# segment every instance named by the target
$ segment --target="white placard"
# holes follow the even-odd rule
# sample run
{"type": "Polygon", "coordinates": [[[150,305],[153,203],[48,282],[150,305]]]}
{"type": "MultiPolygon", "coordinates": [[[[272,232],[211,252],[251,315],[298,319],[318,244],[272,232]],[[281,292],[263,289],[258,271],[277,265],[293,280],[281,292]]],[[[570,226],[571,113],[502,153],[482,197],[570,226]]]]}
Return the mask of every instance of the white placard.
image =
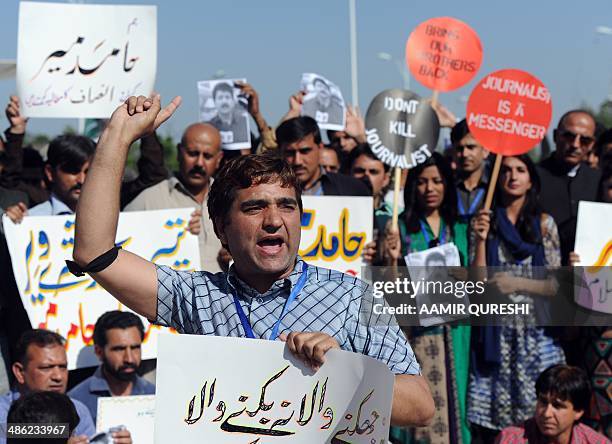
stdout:
{"type": "Polygon", "coordinates": [[[308,444],[329,442],[376,443],[387,441],[393,392],[394,376],[383,363],[363,355],[333,349],[327,353],[325,364],[315,373],[293,358],[283,342],[251,339],[188,335],[171,335],[161,334],[159,340],[155,426],[155,442],[164,444],[174,442],[184,444],[207,442],[218,444],[231,443],[246,443],[268,444],[277,443],[308,444]]]}
{"type": "MultiPolygon", "coordinates": [[[[5,216],[3,222],[14,274],[24,307],[34,328],[46,328],[57,332],[67,339],[68,364],[70,369],[99,365],[98,360],[93,351],[93,328],[98,317],[108,310],[128,310],[87,275],[77,278],[68,271],[64,260],[72,258],[74,238],[74,215],[66,216],[26,216],[21,224],[14,224],[5,216]]],[[[199,255],[198,238],[186,231],[192,208],[120,213],[116,242],[126,249],[158,264],[168,265],[181,270],[191,270],[199,267],[199,255]]],[[[162,327],[151,325],[142,317],[146,330],[146,335],[142,351],[142,358],[147,359],[156,357],[156,334],[162,327]]]]}
{"type": "Polygon", "coordinates": [[[373,221],[373,197],[321,196],[302,196],[304,211],[302,217],[301,239],[299,253],[305,261],[314,265],[337,270],[357,276],[361,276],[361,267],[366,265],[362,257],[364,245],[372,239],[373,221]]]}
{"type": "Polygon", "coordinates": [[[155,395],[140,395],[138,396],[124,396],[102,397],[98,398],[98,406],[97,415],[96,432],[103,432],[108,430],[112,427],[125,426],[130,432],[133,444],[153,444],[154,440],[155,404],[155,395]]]}
{"type": "Polygon", "coordinates": [[[605,313],[612,314],[612,294],[609,290],[612,286],[612,273],[609,266],[612,265],[612,210],[612,204],[580,201],[578,209],[575,251],[580,256],[581,275],[575,276],[575,302],[584,308],[605,313]]]}
{"type": "Polygon", "coordinates": [[[98,118],[109,118],[118,105],[133,95],[148,95],[153,91],[156,72],[157,40],[157,25],[156,6],[95,5],[55,3],[21,2],[19,12],[18,50],[17,59],[17,89],[21,102],[21,113],[27,117],[98,118]]]}

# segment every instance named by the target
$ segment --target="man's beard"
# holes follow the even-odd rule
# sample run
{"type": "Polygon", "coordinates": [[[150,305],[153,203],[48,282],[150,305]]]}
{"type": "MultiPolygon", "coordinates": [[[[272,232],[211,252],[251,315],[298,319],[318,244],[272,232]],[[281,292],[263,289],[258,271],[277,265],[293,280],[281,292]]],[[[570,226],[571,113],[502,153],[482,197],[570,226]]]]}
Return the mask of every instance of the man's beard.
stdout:
{"type": "Polygon", "coordinates": [[[132,382],[136,379],[137,375],[136,369],[137,371],[138,366],[131,364],[121,366],[118,370],[114,369],[105,359],[103,363],[104,372],[121,381],[128,382],[132,382]],[[127,373],[124,371],[129,368],[135,369],[133,372],[127,373]]]}

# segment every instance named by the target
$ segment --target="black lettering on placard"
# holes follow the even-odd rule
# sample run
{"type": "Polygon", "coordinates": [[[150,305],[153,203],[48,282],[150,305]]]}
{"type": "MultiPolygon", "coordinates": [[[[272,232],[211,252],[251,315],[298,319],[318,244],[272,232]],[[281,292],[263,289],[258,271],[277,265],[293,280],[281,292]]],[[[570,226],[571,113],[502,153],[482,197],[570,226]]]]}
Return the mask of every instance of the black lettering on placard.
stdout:
{"type": "Polygon", "coordinates": [[[457,40],[459,39],[459,35],[457,32],[443,27],[431,25],[426,25],[426,35],[457,40]]]}
{"type": "Polygon", "coordinates": [[[446,78],[447,76],[447,72],[443,70],[444,69],[438,67],[432,68],[428,66],[422,64],[419,68],[419,74],[438,79],[446,78]]]}

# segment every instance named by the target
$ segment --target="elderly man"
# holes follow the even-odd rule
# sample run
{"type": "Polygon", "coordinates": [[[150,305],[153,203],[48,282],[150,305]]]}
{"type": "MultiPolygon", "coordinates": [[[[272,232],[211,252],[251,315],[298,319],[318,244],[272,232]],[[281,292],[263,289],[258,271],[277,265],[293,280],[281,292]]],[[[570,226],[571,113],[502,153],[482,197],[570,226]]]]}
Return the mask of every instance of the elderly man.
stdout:
{"type": "Polygon", "coordinates": [[[594,118],[589,112],[582,110],[570,110],[562,116],[554,133],[556,150],[551,156],[540,163],[538,170],[541,181],[540,201],[543,211],[553,216],[558,227],[561,246],[562,264],[567,265],[569,254],[574,248],[576,229],[578,205],[579,201],[596,201],[601,172],[591,168],[585,163],[589,154],[595,143],[595,131],[596,123],[594,118]]]}
{"type": "Polygon", "coordinates": [[[410,346],[398,326],[390,322],[386,324],[370,313],[368,320],[360,310],[371,293],[366,283],[342,273],[307,265],[297,254],[301,230],[301,189],[290,167],[275,155],[255,155],[241,156],[227,163],[220,171],[211,187],[208,206],[217,236],[235,259],[229,272],[213,274],[208,272],[179,273],[167,267],[160,267],[131,253],[114,247],[118,214],[118,198],[121,177],[129,145],[141,135],[152,131],[171,116],[181,101],[177,97],[162,111],[159,96],[148,99],[141,96],[130,98],[112,114],[110,123],[101,138],[77,212],[73,269],[78,273],[87,272],[120,301],[142,315],[163,325],[171,325],[182,333],[277,339],[284,340],[292,353],[316,369],[324,362],[327,350],[338,348],[366,354],[382,361],[396,374],[391,421],[395,424],[427,424],[433,414],[433,400],[410,346]],[[299,303],[291,303],[300,295],[299,303]]]}

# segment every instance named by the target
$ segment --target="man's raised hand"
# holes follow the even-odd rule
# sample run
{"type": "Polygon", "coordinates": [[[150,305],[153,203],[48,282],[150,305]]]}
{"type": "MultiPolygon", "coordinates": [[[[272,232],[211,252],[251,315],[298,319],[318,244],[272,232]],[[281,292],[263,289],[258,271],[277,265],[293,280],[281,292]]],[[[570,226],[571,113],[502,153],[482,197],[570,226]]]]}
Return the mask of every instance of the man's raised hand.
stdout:
{"type": "Polygon", "coordinates": [[[120,106],[113,112],[108,126],[109,130],[116,133],[123,143],[130,145],[136,140],[152,133],[163,123],[170,118],[183,101],[180,96],[175,97],[166,107],[161,108],[161,98],[159,94],[154,94],[148,98],[144,96],[130,97],[120,106]]]}

